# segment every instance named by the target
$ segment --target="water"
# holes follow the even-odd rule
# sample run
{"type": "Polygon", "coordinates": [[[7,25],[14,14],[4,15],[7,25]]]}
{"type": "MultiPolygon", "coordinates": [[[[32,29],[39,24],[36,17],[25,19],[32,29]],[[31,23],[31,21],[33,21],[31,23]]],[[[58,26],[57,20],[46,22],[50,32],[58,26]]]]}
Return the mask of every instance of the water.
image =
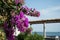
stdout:
{"type": "MultiPolygon", "coordinates": [[[[60,36],[60,32],[46,32],[46,35],[49,36],[60,36]]],[[[38,34],[43,35],[43,32],[35,32],[38,34]]],[[[34,34],[34,32],[31,33],[34,34]]]]}

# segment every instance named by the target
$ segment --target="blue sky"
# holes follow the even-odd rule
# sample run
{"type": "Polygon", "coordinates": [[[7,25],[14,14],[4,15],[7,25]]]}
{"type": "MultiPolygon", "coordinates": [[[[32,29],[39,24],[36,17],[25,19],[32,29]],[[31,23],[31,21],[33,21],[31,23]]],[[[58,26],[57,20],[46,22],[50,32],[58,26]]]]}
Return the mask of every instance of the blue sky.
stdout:
{"type": "MultiPolygon", "coordinates": [[[[38,17],[32,17],[28,16],[29,20],[29,21],[36,20],[49,19],[54,19],[58,18],[56,19],[60,18],[60,0],[25,0],[25,5],[29,7],[30,8],[34,8],[39,11],[41,15],[39,16],[41,17],[36,18],[38,17]]],[[[60,23],[54,23],[50,24],[46,24],[46,31],[49,32],[60,32],[60,23]]],[[[43,30],[43,25],[42,24],[38,24],[36,25],[32,25],[33,31],[40,32],[44,31],[43,30]]]]}

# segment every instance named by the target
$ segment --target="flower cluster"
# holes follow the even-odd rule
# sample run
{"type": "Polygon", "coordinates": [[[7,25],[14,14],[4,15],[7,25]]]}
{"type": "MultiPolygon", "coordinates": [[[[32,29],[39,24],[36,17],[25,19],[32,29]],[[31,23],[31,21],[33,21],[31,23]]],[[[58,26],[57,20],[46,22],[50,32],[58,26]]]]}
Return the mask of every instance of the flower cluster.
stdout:
{"type": "MultiPolygon", "coordinates": [[[[40,12],[36,11],[35,9],[29,8],[25,6],[25,7],[23,5],[24,4],[24,0],[0,0],[0,21],[3,21],[3,25],[2,25],[4,27],[4,30],[6,34],[7,40],[16,40],[14,39],[14,35],[13,34],[14,34],[14,27],[17,27],[20,32],[26,32],[28,28],[28,24],[29,24],[28,18],[26,16],[24,16],[24,14],[29,15],[29,16],[35,16],[35,17],[39,17],[40,16],[40,12]]],[[[32,31],[29,29],[29,31],[28,32],[32,31]]],[[[1,22],[0,24],[2,24],[1,22]]],[[[1,26],[1,25],[0,25],[1,26]]]]}
{"type": "Polygon", "coordinates": [[[15,24],[16,26],[20,32],[25,32],[26,31],[28,27],[28,22],[29,24],[28,20],[29,19],[25,17],[23,12],[21,11],[20,10],[19,15],[15,15],[15,12],[10,12],[12,13],[11,16],[12,16],[10,21],[11,25],[11,27],[8,27],[8,23],[7,20],[4,24],[4,29],[8,40],[14,40],[14,34],[13,36],[14,32],[14,29],[13,28],[15,24]]]}
{"type": "Polygon", "coordinates": [[[25,14],[30,16],[39,17],[40,16],[40,12],[36,11],[35,9],[29,8],[26,6],[24,7],[21,8],[21,9],[24,13],[25,14]]]}
{"type": "Polygon", "coordinates": [[[28,26],[29,21],[28,23],[28,17],[27,19],[25,15],[24,17],[24,14],[21,10],[19,14],[20,15],[16,15],[15,19],[18,30],[22,32],[26,31],[26,30],[28,26]]]}
{"type": "Polygon", "coordinates": [[[14,36],[13,33],[14,35],[14,30],[12,26],[10,28],[8,27],[8,23],[6,21],[4,24],[4,30],[6,34],[7,39],[10,40],[14,40],[14,36]]]}

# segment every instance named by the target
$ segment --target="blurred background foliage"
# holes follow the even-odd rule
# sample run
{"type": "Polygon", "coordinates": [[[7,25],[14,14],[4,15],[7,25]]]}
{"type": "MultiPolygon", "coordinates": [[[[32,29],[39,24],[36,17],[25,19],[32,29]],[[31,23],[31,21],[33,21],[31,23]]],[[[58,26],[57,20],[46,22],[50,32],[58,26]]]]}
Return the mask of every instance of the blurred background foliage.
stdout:
{"type": "Polygon", "coordinates": [[[26,31],[27,32],[21,33],[17,37],[18,40],[43,40],[44,39],[42,35],[40,35],[35,32],[34,34],[31,33],[32,30],[32,28],[28,28],[28,30],[26,31]],[[28,31],[28,32],[27,31],[28,31]]]}
{"type": "Polygon", "coordinates": [[[43,36],[40,35],[36,33],[32,34],[30,34],[20,33],[17,37],[18,40],[43,40],[43,36]]]}

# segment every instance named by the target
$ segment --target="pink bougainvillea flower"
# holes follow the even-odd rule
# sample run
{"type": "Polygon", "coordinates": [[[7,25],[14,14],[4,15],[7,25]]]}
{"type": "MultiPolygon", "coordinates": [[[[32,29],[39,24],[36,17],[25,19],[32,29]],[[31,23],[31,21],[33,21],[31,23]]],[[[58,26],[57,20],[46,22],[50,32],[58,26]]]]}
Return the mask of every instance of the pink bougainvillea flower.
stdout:
{"type": "Polygon", "coordinates": [[[19,2],[19,0],[15,0],[15,1],[16,6],[19,2]]]}
{"type": "Polygon", "coordinates": [[[25,3],[24,2],[24,0],[15,0],[15,3],[16,5],[20,3],[21,4],[25,3]]]}
{"type": "Polygon", "coordinates": [[[21,32],[23,32],[27,29],[25,28],[28,28],[28,18],[25,17],[23,12],[21,10],[18,16],[17,14],[15,18],[16,22],[15,20],[18,30],[21,32]]]}
{"type": "Polygon", "coordinates": [[[28,18],[25,18],[24,25],[24,26],[28,27],[29,21],[28,23],[28,18]]]}
{"type": "Polygon", "coordinates": [[[24,14],[28,14],[29,10],[30,9],[26,6],[22,6],[21,8],[24,13],[24,14]]]}
{"type": "Polygon", "coordinates": [[[19,14],[20,18],[23,18],[24,16],[24,14],[21,10],[19,14]]]}
{"type": "Polygon", "coordinates": [[[19,0],[19,3],[23,4],[24,2],[24,0],[19,0]]]}
{"type": "Polygon", "coordinates": [[[31,16],[39,17],[40,16],[40,12],[36,11],[36,9],[34,9],[30,8],[30,9],[26,6],[24,6],[21,8],[24,14],[31,16]]]}
{"type": "Polygon", "coordinates": [[[14,31],[13,27],[8,27],[8,23],[6,22],[4,22],[4,30],[6,34],[6,38],[9,40],[14,40],[15,39],[13,33],[14,35],[14,31]]]}
{"type": "Polygon", "coordinates": [[[39,12],[34,9],[33,11],[31,8],[28,14],[28,15],[38,17],[40,16],[40,12],[39,12]]]}
{"type": "Polygon", "coordinates": [[[40,15],[40,12],[36,11],[34,11],[33,14],[34,15],[37,17],[41,16],[40,15]]]}

